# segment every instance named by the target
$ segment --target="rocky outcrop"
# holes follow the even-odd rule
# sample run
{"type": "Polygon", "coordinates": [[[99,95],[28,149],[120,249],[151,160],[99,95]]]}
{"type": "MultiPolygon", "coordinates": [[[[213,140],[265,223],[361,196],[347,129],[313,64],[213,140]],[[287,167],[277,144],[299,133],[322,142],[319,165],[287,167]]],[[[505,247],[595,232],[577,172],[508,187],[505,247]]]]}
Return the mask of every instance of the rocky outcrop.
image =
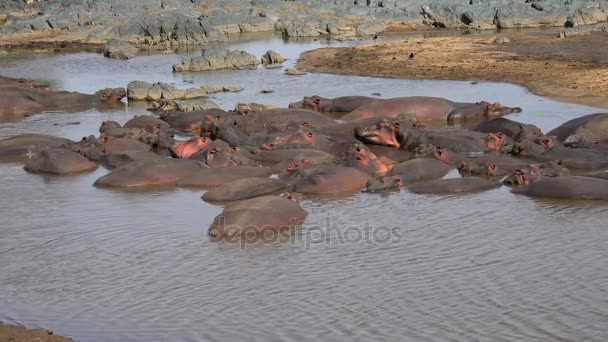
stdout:
{"type": "Polygon", "coordinates": [[[207,71],[225,69],[239,69],[256,67],[259,63],[257,57],[244,51],[213,48],[204,48],[202,54],[202,56],[183,60],[182,63],[173,65],[173,71],[207,71]]]}
{"type": "Polygon", "coordinates": [[[129,59],[133,58],[137,55],[138,51],[137,47],[134,46],[129,43],[124,41],[116,40],[112,39],[107,42],[105,46],[104,52],[104,56],[109,58],[120,59],[129,59]]]}
{"type": "Polygon", "coordinates": [[[155,83],[151,83],[140,81],[133,81],[128,84],[127,89],[127,96],[129,100],[178,100],[199,98],[204,97],[210,94],[222,92],[236,92],[241,91],[241,87],[216,87],[208,86],[194,87],[185,89],[181,89],[169,84],[160,82],[155,83]]]}
{"type": "Polygon", "coordinates": [[[286,60],[279,53],[273,50],[269,50],[263,55],[261,59],[261,63],[265,65],[278,64],[282,63],[286,60]]]}
{"type": "MultiPolygon", "coordinates": [[[[608,0],[543,0],[535,1],[513,0],[345,0],[311,0],[307,1],[265,0],[246,1],[238,0],[195,0],[187,1],[165,0],[100,0],[92,1],[62,0],[44,1],[0,0],[0,36],[9,36],[14,33],[20,33],[13,39],[0,39],[3,44],[28,44],[27,34],[36,31],[55,31],[48,39],[87,43],[101,44],[110,39],[118,39],[141,45],[157,46],[161,48],[200,44],[225,40],[227,34],[277,30],[287,37],[313,37],[324,35],[342,39],[375,34],[383,30],[389,25],[409,27],[424,27],[482,29],[558,26],[570,27],[595,24],[608,21],[608,0]]],[[[40,35],[32,34],[32,38],[40,39],[40,35]]]]}

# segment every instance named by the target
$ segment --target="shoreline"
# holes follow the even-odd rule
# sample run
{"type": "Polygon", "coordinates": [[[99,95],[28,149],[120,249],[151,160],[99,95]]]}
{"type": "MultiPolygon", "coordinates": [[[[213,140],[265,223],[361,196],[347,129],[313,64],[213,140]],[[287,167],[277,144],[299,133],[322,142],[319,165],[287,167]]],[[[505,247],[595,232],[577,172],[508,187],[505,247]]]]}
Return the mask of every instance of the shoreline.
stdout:
{"type": "Polygon", "coordinates": [[[405,41],[369,44],[346,48],[322,48],[302,53],[296,67],[304,71],[334,74],[413,79],[473,81],[506,82],[524,87],[534,94],[563,102],[603,108],[608,108],[608,32],[588,32],[563,38],[523,32],[491,37],[452,37],[409,39],[405,41]],[[410,53],[414,53],[414,57],[410,59],[410,53]]]}
{"type": "Polygon", "coordinates": [[[54,335],[53,331],[42,329],[28,329],[24,327],[6,324],[0,322],[0,341],[23,342],[37,341],[44,342],[75,342],[72,339],[54,335]]]}

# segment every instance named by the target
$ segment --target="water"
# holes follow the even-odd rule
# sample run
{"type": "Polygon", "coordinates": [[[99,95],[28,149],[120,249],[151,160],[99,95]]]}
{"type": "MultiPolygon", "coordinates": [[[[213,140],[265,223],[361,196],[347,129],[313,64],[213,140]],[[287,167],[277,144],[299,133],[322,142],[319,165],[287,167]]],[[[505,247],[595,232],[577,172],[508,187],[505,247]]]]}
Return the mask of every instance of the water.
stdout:
{"type": "MultiPolygon", "coordinates": [[[[201,191],[178,189],[150,192],[130,192],[96,189],[91,184],[107,171],[101,168],[91,174],[63,177],[29,175],[17,164],[0,164],[0,321],[54,329],[55,333],[86,341],[212,341],[253,340],[268,341],[365,340],[416,341],[604,341],[608,339],[608,264],[607,203],[548,201],[516,196],[504,188],[480,193],[454,196],[415,195],[404,191],[386,196],[361,194],[338,200],[306,200],[301,204],[309,213],[306,223],[290,243],[240,246],[212,242],[206,237],[207,228],[222,208],[200,201],[201,191]]],[[[284,106],[307,95],[318,94],[329,97],[380,92],[382,96],[433,95],[460,101],[490,100],[524,108],[514,119],[536,124],[546,131],[573,117],[593,113],[599,109],[561,103],[535,96],[522,88],[508,84],[437,81],[415,81],[317,74],[294,77],[284,76],[281,69],[172,74],[171,65],[186,55],[149,55],[126,61],[108,60],[92,53],[0,56],[0,74],[52,80],[63,89],[91,92],[103,87],[124,86],[131,80],[164,81],[187,87],[204,84],[244,87],[243,92],[217,95],[214,101],[228,109],[237,101],[252,101],[284,106]],[[273,94],[259,94],[265,88],[275,89],[273,94]]],[[[75,139],[96,132],[101,120],[113,119],[122,123],[135,114],[146,114],[144,105],[132,105],[116,111],[36,115],[21,121],[0,124],[0,138],[25,132],[50,133],[75,139]],[[78,120],[79,125],[64,125],[78,120]]],[[[245,49],[259,55],[271,48],[291,59],[284,65],[291,66],[301,51],[326,45],[312,41],[287,44],[273,37],[230,43],[233,48],[245,49]]]]}

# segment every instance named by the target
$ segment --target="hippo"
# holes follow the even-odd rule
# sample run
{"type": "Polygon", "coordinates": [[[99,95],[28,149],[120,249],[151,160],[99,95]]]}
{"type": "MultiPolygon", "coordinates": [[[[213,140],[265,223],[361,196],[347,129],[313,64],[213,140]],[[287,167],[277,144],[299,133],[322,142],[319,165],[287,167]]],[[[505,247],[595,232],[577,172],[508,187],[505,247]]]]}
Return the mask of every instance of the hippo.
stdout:
{"type": "Polygon", "coordinates": [[[154,132],[150,132],[143,128],[125,128],[115,121],[103,121],[99,130],[102,135],[118,138],[126,138],[143,142],[149,145],[157,147],[168,147],[173,144],[173,140],[165,131],[159,130],[154,130],[154,132]]]}
{"type": "Polygon", "coordinates": [[[304,121],[315,127],[327,127],[335,124],[334,120],[314,111],[299,109],[271,109],[253,113],[252,114],[243,116],[236,116],[231,120],[235,121],[237,126],[246,134],[250,134],[253,132],[266,130],[265,129],[270,126],[283,126],[294,121],[304,121]]]}
{"type": "Polygon", "coordinates": [[[113,138],[105,139],[104,137],[98,145],[80,149],[80,154],[93,161],[98,161],[105,155],[109,155],[126,151],[133,150],[148,151],[150,150],[150,146],[141,142],[124,138],[113,138]]]}
{"type": "Polygon", "coordinates": [[[570,176],[571,174],[570,170],[556,162],[550,161],[552,162],[535,163],[525,167],[514,170],[510,175],[503,180],[503,184],[514,186],[528,184],[539,177],[555,177],[570,176]]]}
{"type": "Polygon", "coordinates": [[[205,137],[192,137],[187,141],[176,141],[170,150],[173,155],[178,158],[190,159],[197,154],[210,145],[211,140],[205,137]]]}
{"type": "Polygon", "coordinates": [[[116,108],[121,105],[122,98],[127,94],[125,88],[107,89],[101,90],[92,95],[84,94],[75,92],[59,91],[46,91],[35,88],[16,86],[5,86],[0,93],[0,118],[18,118],[44,112],[53,111],[78,111],[93,108],[116,108]]]}
{"type": "Polygon", "coordinates": [[[25,164],[24,169],[29,172],[36,173],[45,173],[58,175],[62,175],[92,171],[96,169],[98,165],[79,154],[63,148],[43,148],[41,149],[37,149],[29,161],[25,164]]]}
{"type": "Polygon", "coordinates": [[[531,180],[529,184],[521,187],[513,188],[512,193],[521,194],[533,197],[573,200],[608,200],[608,180],[597,178],[581,176],[563,176],[561,177],[541,177],[531,180]]]}
{"type": "Polygon", "coordinates": [[[554,147],[541,154],[538,158],[541,161],[559,161],[560,164],[567,168],[576,169],[584,169],[591,170],[604,169],[608,168],[608,154],[604,152],[592,149],[560,147],[554,147]]]}
{"type": "Polygon", "coordinates": [[[137,128],[144,129],[148,132],[152,133],[156,133],[162,130],[165,131],[169,131],[170,127],[168,123],[150,115],[143,115],[139,116],[135,116],[124,124],[122,128],[137,128]]]}
{"type": "Polygon", "coordinates": [[[166,158],[156,153],[144,150],[126,150],[122,151],[116,151],[110,154],[103,154],[96,159],[101,165],[107,169],[111,170],[125,165],[134,162],[138,161],[155,160],[161,160],[166,158]]]}
{"type": "Polygon", "coordinates": [[[494,118],[489,120],[481,122],[469,128],[470,130],[483,133],[501,133],[515,141],[519,141],[525,138],[532,139],[538,138],[544,135],[542,131],[537,126],[529,124],[524,124],[505,118],[494,118]]]}
{"type": "Polygon", "coordinates": [[[365,143],[374,144],[398,148],[406,150],[413,150],[421,144],[431,144],[435,146],[446,146],[455,152],[472,153],[484,153],[490,150],[489,146],[483,144],[484,140],[487,136],[482,133],[474,132],[462,129],[447,129],[441,130],[420,128],[403,125],[398,121],[389,122],[383,118],[375,124],[367,127],[360,127],[356,129],[355,136],[361,141],[365,143]]]}
{"type": "Polygon", "coordinates": [[[39,134],[21,134],[1,140],[0,141],[0,161],[9,162],[19,162],[24,161],[31,156],[32,150],[35,148],[52,147],[69,146],[77,143],[69,139],[49,135],[39,134]]]}
{"type": "Polygon", "coordinates": [[[419,159],[414,159],[398,164],[390,171],[389,175],[400,178],[402,186],[406,186],[412,183],[436,179],[444,177],[452,168],[448,165],[435,159],[425,158],[421,158],[419,159]]]}
{"type": "Polygon", "coordinates": [[[379,159],[376,155],[363,145],[358,144],[354,144],[342,155],[342,163],[346,166],[353,167],[365,172],[374,177],[385,175],[396,162],[392,161],[387,161],[383,159],[379,159]]]}
{"type": "Polygon", "coordinates": [[[324,112],[335,113],[339,112],[344,113],[349,113],[363,106],[379,101],[378,98],[363,96],[348,96],[333,98],[325,98],[316,95],[309,97],[304,97],[302,103],[302,108],[307,109],[311,109],[317,112],[326,113],[324,112]]]}
{"type": "Polygon", "coordinates": [[[400,177],[394,176],[383,176],[385,177],[380,177],[376,179],[369,181],[366,188],[366,192],[374,193],[383,192],[395,191],[399,191],[403,185],[400,177]]]}
{"type": "Polygon", "coordinates": [[[214,220],[209,229],[209,235],[212,239],[230,241],[254,241],[259,238],[263,238],[266,241],[273,241],[278,238],[280,233],[285,230],[289,230],[295,228],[303,223],[307,215],[297,202],[291,199],[278,196],[264,196],[236,202],[225,207],[223,211],[214,220]]]}
{"type": "Polygon", "coordinates": [[[568,146],[576,144],[584,143],[588,145],[595,144],[605,141],[608,141],[608,113],[597,113],[576,118],[566,122],[554,129],[550,131],[547,135],[556,137],[561,142],[568,146]]]}
{"type": "Polygon", "coordinates": [[[223,202],[241,200],[267,195],[286,189],[287,183],[279,179],[267,178],[245,178],[243,179],[239,179],[208,191],[202,196],[202,200],[209,202],[223,202]]]}
{"type": "Polygon", "coordinates": [[[223,118],[232,117],[233,114],[220,109],[206,109],[206,110],[187,112],[180,112],[176,111],[166,112],[159,118],[168,123],[170,127],[178,131],[194,133],[200,134],[203,123],[207,118],[223,118]]]}
{"type": "Polygon", "coordinates": [[[216,187],[228,183],[232,182],[238,179],[249,178],[268,178],[272,173],[272,169],[265,167],[257,167],[238,166],[234,167],[228,167],[206,168],[183,178],[176,183],[180,187],[200,188],[207,189],[216,187]]]}
{"type": "Polygon", "coordinates": [[[350,194],[364,190],[370,178],[366,173],[354,168],[335,165],[327,165],[321,169],[304,176],[294,181],[293,186],[293,191],[304,194],[325,196],[330,195],[335,195],[350,194]]]}
{"type": "Polygon", "coordinates": [[[602,172],[596,173],[588,175],[585,176],[596,178],[604,179],[608,180],[608,171],[604,171],[602,172]]]}
{"type": "Polygon", "coordinates": [[[0,87],[13,86],[21,86],[33,88],[37,88],[41,90],[49,90],[50,88],[49,84],[29,79],[23,78],[12,78],[8,77],[0,76],[0,87]]]}
{"type": "Polygon", "coordinates": [[[411,185],[407,188],[411,192],[419,194],[447,194],[482,191],[500,187],[502,183],[498,182],[476,177],[469,177],[465,178],[458,178],[442,179],[427,181],[411,185]]]}
{"type": "Polygon", "coordinates": [[[383,159],[386,162],[393,161],[397,163],[403,162],[412,159],[414,156],[412,152],[397,149],[385,146],[377,145],[366,145],[367,148],[379,158],[383,159]]]}
{"type": "Polygon", "coordinates": [[[311,149],[287,149],[285,150],[277,150],[265,151],[259,150],[247,156],[252,159],[268,165],[277,164],[281,162],[293,160],[300,160],[305,158],[316,164],[322,164],[332,162],[337,158],[333,155],[323,151],[311,149]]]}
{"type": "Polygon", "coordinates": [[[521,108],[516,107],[512,108],[508,107],[504,107],[498,103],[491,104],[487,102],[469,103],[458,103],[443,98],[415,96],[416,97],[403,97],[377,101],[361,107],[349,113],[341,118],[343,120],[358,120],[371,117],[384,117],[395,118],[399,115],[405,113],[415,114],[418,120],[423,122],[434,121],[441,121],[449,123],[487,119],[504,115],[521,112],[521,108]]]}
{"type": "Polygon", "coordinates": [[[208,167],[200,162],[182,159],[160,158],[133,162],[115,169],[108,174],[97,179],[94,184],[97,187],[124,188],[139,188],[151,186],[170,186],[174,185],[181,179],[187,176],[198,173],[208,167]]]}

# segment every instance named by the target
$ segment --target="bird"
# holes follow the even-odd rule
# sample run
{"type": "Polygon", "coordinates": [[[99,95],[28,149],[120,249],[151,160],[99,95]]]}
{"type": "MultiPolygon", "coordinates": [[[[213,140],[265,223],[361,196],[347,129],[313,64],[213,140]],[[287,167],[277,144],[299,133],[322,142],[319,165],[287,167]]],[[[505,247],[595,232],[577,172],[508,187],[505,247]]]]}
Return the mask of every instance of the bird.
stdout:
{"type": "Polygon", "coordinates": [[[416,55],[412,52],[410,52],[409,57],[409,59],[413,59],[415,56],[416,55]]]}
{"type": "Polygon", "coordinates": [[[378,34],[374,34],[373,39],[373,40],[377,40],[378,38],[378,34]]]}

